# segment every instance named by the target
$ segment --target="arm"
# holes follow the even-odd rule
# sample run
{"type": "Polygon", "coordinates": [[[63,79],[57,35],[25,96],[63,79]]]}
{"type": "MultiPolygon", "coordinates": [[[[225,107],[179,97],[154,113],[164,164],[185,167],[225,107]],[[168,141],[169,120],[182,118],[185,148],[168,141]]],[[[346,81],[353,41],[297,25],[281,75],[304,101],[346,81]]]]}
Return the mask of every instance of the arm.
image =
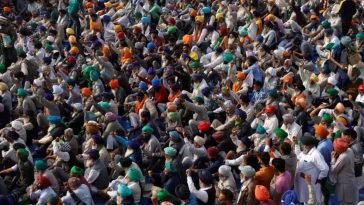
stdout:
{"type": "Polygon", "coordinates": [[[87,177],[86,178],[87,182],[91,184],[97,179],[100,173],[99,172],[95,170],[91,170],[87,177]]]}
{"type": "Polygon", "coordinates": [[[324,159],[322,155],[318,152],[317,153],[314,157],[313,163],[315,164],[315,165],[320,171],[318,178],[318,180],[320,180],[326,177],[327,177],[329,169],[328,165],[326,164],[324,159]]]}
{"type": "Polygon", "coordinates": [[[187,109],[193,112],[198,113],[202,111],[202,107],[201,109],[199,106],[197,106],[194,104],[187,101],[186,102],[185,100],[184,105],[186,108],[187,109]]]}
{"type": "Polygon", "coordinates": [[[191,193],[192,194],[197,198],[204,202],[205,203],[207,203],[208,199],[208,195],[206,191],[203,191],[197,190],[193,182],[191,177],[189,176],[188,175],[187,180],[188,187],[191,193]]]}

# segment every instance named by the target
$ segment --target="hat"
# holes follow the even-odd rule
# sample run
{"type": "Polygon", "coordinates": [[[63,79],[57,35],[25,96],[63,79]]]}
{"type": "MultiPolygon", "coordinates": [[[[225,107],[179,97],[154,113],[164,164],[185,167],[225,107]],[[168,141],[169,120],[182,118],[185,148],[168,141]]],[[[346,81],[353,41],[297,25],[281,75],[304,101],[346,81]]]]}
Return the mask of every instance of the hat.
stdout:
{"type": "Polygon", "coordinates": [[[171,196],[169,192],[165,189],[164,188],[158,192],[157,193],[157,198],[158,202],[162,202],[162,201],[167,199],[171,196]]]}
{"type": "Polygon", "coordinates": [[[18,88],[17,92],[18,96],[24,97],[28,95],[28,93],[25,89],[21,88],[18,88]]]}
{"type": "Polygon", "coordinates": [[[24,148],[20,148],[16,150],[17,154],[19,158],[19,159],[24,161],[27,160],[28,156],[29,156],[29,152],[24,148]]]}
{"type": "Polygon", "coordinates": [[[284,193],[283,194],[281,198],[281,205],[295,205],[299,203],[297,195],[295,191],[293,190],[289,190],[284,193]]]}
{"type": "Polygon", "coordinates": [[[187,45],[191,45],[193,40],[193,39],[192,35],[185,34],[187,35],[184,35],[182,39],[183,43],[183,44],[187,45]]]}
{"type": "Polygon", "coordinates": [[[61,95],[63,92],[64,91],[62,87],[58,85],[53,85],[52,87],[53,91],[53,94],[57,95],[61,95]]]}
{"type": "Polygon", "coordinates": [[[150,42],[147,44],[147,48],[152,50],[155,49],[156,45],[152,42],[150,42]]]}
{"type": "Polygon", "coordinates": [[[248,34],[248,32],[246,28],[243,28],[239,30],[239,34],[243,37],[247,36],[248,34]]]}
{"type": "Polygon", "coordinates": [[[150,135],[152,135],[154,132],[153,128],[147,125],[145,125],[142,129],[142,133],[146,133],[150,135]]]}
{"type": "Polygon", "coordinates": [[[357,33],[356,35],[356,39],[359,39],[364,40],[364,34],[362,33],[357,33]]]}
{"type": "Polygon", "coordinates": [[[4,8],[3,6],[3,11],[6,12],[11,12],[11,8],[7,6],[5,6],[4,8]]]}
{"type": "Polygon", "coordinates": [[[164,153],[169,156],[172,157],[173,157],[177,154],[177,150],[175,148],[171,147],[168,147],[164,148],[164,153]]]}
{"type": "Polygon", "coordinates": [[[334,97],[338,96],[339,91],[334,88],[329,88],[325,91],[331,96],[334,97]]]}
{"type": "Polygon", "coordinates": [[[349,145],[347,141],[345,139],[341,138],[336,138],[338,139],[334,140],[333,145],[335,152],[342,153],[346,151],[348,149],[349,145]]]}
{"type": "Polygon", "coordinates": [[[196,96],[194,99],[196,103],[197,101],[197,104],[203,104],[204,102],[204,101],[203,97],[199,96],[196,96]]]}
{"type": "Polygon", "coordinates": [[[90,72],[90,80],[95,81],[97,81],[99,78],[99,73],[97,71],[93,70],[90,72]]]}
{"type": "Polygon", "coordinates": [[[239,169],[244,176],[249,177],[253,177],[255,174],[256,173],[254,168],[249,165],[241,165],[240,164],[239,169]]]}
{"type": "Polygon", "coordinates": [[[274,132],[279,138],[282,143],[286,138],[288,135],[288,133],[284,130],[280,128],[276,128],[274,132]]]}
{"type": "Polygon", "coordinates": [[[0,82],[0,90],[4,92],[8,90],[8,88],[7,84],[3,83],[5,82],[0,82]]]}
{"type": "Polygon", "coordinates": [[[60,116],[52,115],[53,116],[48,116],[47,119],[50,123],[55,123],[60,122],[61,119],[60,116]]]}
{"type": "Polygon", "coordinates": [[[178,119],[178,113],[176,112],[168,112],[167,117],[169,120],[173,121],[177,121],[178,119]]]}
{"type": "Polygon", "coordinates": [[[70,53],[73,54],[78,54],[79,52],[79,51],[78,47],[74,46],[72,46],[70,50],[70,53]]]}
{"type": "Polygon", "coordinates": [[[47,163],[45,161],[41,160],[36,160],[34,164],[35,168],[38,170],[42,171],[47,169],[48,167],[47,163]]]}
{"type": "Polygon", "coordinates": [[[269,113],[274,113],[275,111],[275,107],[272,105],[268,105],[264,110],[264,112],[269,113]]]}
{"type": "Polygon", "coordinates": [[[128,173],[128,175],[130,179],[131,180],[135,182],[139,182],[140,181],[142,176],[141,175],[140,171],[134,167],[130,167],[128,173]]]}
{"type": "Polygon", "coordinates": [[[87,153],[89,157],[90,158],[94,160],[98,160],[100,156],[99,151],[95,149],[92,149],[87,152],[87,153]]]}
{"type": "Polygon", "coordinates": [[[87,96],[88,97],[92,95],[92,91],[88,88],[82,88],[81,91],[82,95],[87,96]]]}
{"type": "Polygon", "coordinates": [[[255,198],[259,201],[264,201],[269,200],[270,196],[269,190],[264,186],[262,185],[256,185],[255,190],[255,198]]]}
{"type": "Polygon", "coordinates": [[[333,120],[330,114],[326,113],[325,112],[322,116],[322,120],[323,120],[327,123],[325,124],[332,125],[330,124],[334,121],[333,120]]]}
{"type": "Polygon", "coordinates": [[[193,9],[190,11],[190,16],[195,17],[197,16],[197,11],[193,9]]]}
{"type": "Polygon", "coordinates": [[[324,127],[320,125],[316,125],[314,126],[315,130],[315,135],[320,137],[322,138],[326,138],[329,133],[329,131],[324,127]]]}
{"type": "Polygon", "coordinates": [[[70,35],[74,35],[75,34],[73,29],[71,28],[66,28],[66,33],[70,35]]]}
{"type": "Polygon", "coordinates": [[[343,117],[342,116],[338,116],[337,118],[336,116],[336,120],[340,122],[345,126],[349,125],[348,124],[347,120],[343,117]]]}
{"type": "Polygon", "coordinates": [[[73,166],[70,171],[72,171],[70,172],[76,175],[81,176],[83,175],[83,169],[79,167],[75,166],[73,166]]]}
{"type": "Polygon", "coordinates": [[[330,28],[331,26],[330,22],[327,20],[326,20],[321,23],[322,27],[326,29],[326,28],[330,28]]]}
{"type": "Polygon", "coordinates": [[[169,134],[170,137],[175,140],[180,140],[181,139],[181,135],[176,131],[170,131],[169,134]]]}
{"type": "Polygon", "coordinates": [[[202,16],[196,16],[195,19],[196,23],[197,22],[203,23],[204,21],[204,17],[202,16]]]}
{"type": "Polygon", "coordinates": [[[278,98],[278,93],[276,89],[270,89],[272,90],[268,90],[267,93],[271,98],[278,98]]]}
{"type": "Polygon", "coordinates": [[[207,132],[208,131],[210,126],[209,122],[205,121],[201,121],[198,125],[198,130],[203,133],[207,132]]]}
{"type": "Polygon", "coordinates": [[[215,147],[209,147],[207,150],[208,155],[212,157],[217,157],[218,153],[219,155],[219,150],[215,147]]]}
{"type": "Polygon", "coordinates": [[[197,53],[193,51],[191,53],[190,51],[189,57],[194,61],[198,61],[199,57],[198,53],[197,53]]]}
{"type": "Polygon", "coordinates": [[[141,81],[140,83],[139,81],[139,85],[138,88],[144,91],[146,91],[148,88],[147,84],[145,82],[141,81]]]}
{"type": "Polygon", "coordinates": [[[305,133],[301,139],[302,144],[304,145],[311,146],[316,144],[316,139],[309,133],[305,133]]]}
{"type": "Polygon", "coordinates": [[[195,136],[194,138],[194,142],[198,144],[199,146],[203,146],[205,144],[206,140],[203,138],[199,136],[195,136]]]}
{"type": "Polygon", "coordinates": [[[341,44],[346,47],[348,47],[351,43],[351,38],[348,36],[343,36],[340,40],[341,44]]]}
{"type": "Polygon", "coordinates": [[[77,111],[81,111],[82,109],[83,108],[81,103],[75,103],[70,105],[77,111]]]}
{"type": "Polygon", "coordinates": [[[41,189],[45,189],[51,186],[51,184],[50,180],[46,177],[42,175],[39,175],[37,178],[39,184],[41,188],[41,189]]]}
{"type": "Polygon", "coordinates": [[[262,125],[258,125],[256,128],[256,132],[259,134],[266,134],[266,130],[262,125]]]}
{"type": "Polygon", "coordinates": [[[118,184],[118,192],[123,199],[124,197],[124,199],[130,196],[132,196],[132,191],[129,187],[124,184],[118,184]]]}
{"type": "Polygon", "coordinates": [[[202,9],[202,11],[206,14],[211,13],[211,8],[207,6],[204,6],[202,9]]]}
{"type": "Polygon", "coordinates": [[[178,184],[180,185],[177,185],[175,189],[175,193],[178,198],[182,200],[186,200],[190,197],[190,193],[189,189],[186,185],[182,184],[178,184]]]}
{"type": "Polygon", "coordinates": [[[171,26],[167,29],[167,33],[170,34],[172,34],[176,32],[177,31],[177,27],[175,26],[171,26]]]}
{"type": "Polygon", "coordinates": [[[111,108],[111,106],[109,102],[102,101],[98,103],[104,110],[109,111],[111,108]]]}
{"type": "Polygon", "coordinates": [[[15,120],[11,122],[11,127],[15,129],[17,131],[21,130],[23,126],[23,123],[17,120],[15,120]]]}
{"type": "Polygon", "coordinates": [[[72,56],[68,56],[67,55],[66,60],[67,65],[72,66],[76,64],[76,58],[72,56]]]}
{"type": "Polygon", "coordinates": [[[311,15],[310,19],[313,20],[319,20],[319,17],[316,15],[311,15]]]}
{"type": "Polygon", "coordinates": [[[225,176],[227,176],[225,177],[230,176],[231,172],[231,167],[226,165],[223,165],[219,167],[218,171],[219,175],[225,176]]]}
{"type": "Polygon", "coordinates": [[[329,77],[327,82],[332,85],[335,86],[338,82],[335,76],[333,75],[329,77]]]}
{"type": "Polygon", "coordinates": [[[228,30],[224,27],[220,27],[219,30],[220,35],[222,36],[226,36],[228,34],[228,30]]]}
{"type": "Polygon", "coordinates": [[[199,170],[198,174],[199,178],[204,184],[208,185],[213,184],[213,177],[211,173],[208,169],[201,169],[203,170],[199,170]]]}
{"type": "Polygon", "coordinates": [[[232,62],[234,59],[234,58],[233,54],[232,54],[228,52],[224,52],[223,56],[223,60],[228,63],[232,62]]]}

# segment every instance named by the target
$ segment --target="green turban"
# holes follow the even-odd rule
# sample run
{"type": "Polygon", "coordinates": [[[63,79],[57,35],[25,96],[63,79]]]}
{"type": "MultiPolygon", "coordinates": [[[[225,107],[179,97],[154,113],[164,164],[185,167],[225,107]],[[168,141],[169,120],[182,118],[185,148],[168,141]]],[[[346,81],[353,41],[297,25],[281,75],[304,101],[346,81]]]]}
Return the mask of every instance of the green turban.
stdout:
{"type": "Polygon", "coordinates": [[[121,197],[125,199],[126,198],[132,195],[132,192],[130,188],[124,184],[119,184],[118,187],[118,191],[121,197]]]}
{"type": "Polygon", "coordinates": [[[233,54],[232,54],[228,52],[224,52],[223,55],[223,60],[228,63],[232,62],[234,59],[234,58],[233,54]]]}
{"type": "Polygon", "coordinates": [[[326,29],[331,27],[331,25],[329,21],[326,20],[321,23],[322,27],[326,29]]]}
{"type": "Polygon", "coordinates": [[[75,166],[74,165],[71,169],[71,173],[76,174],[74,175],[82,176],[83,174],[83,169],[79,167],[75,166]]]}
{"type": "Polygon", "coordinates": [[[102,101],[98,103],[104,110],[109,111],[111,108],[111,106],[108,102],[102,101]]]}
{"type": "Polygon", "coordinates": [[[282,129],[281,128],[277,128],[274,133],[278,136],[281,142],[283,142],[286,138],[288,135],[288,133],[282,129]]]}
{"type": "Polygon", "coordinates": [[[160,190],[162,191],[157,192],[157,198],[158,202],[160,202],[164,201],[164,200],[169,198],[170,197],[170,193],[165,189],[160,190]]]}
{"type": "Polygon", "coordinates": [[[203,104],[204,102],[204,101],[203,97],[199,96],[197,96],[193,99],[199,104],[203,104]]]}
{"type": "Polygon", "coordinates": [[[21,88],[18,88],[17,92],[18,96],[24,97],[28,95],[28,93],[25,89],[21,88]]]}
{"type": "Polygon", "coordinates": [[[328,114],[326,113],[325,112],[322,116],[322,120],[324,120],[328,125],[332,125],[331,124],[333,121],[332,117],[328,114]]]}
{"type": "Polygon", "coordinates": [[[96,70],[92,70],[90,73],[90,79],[93,81],[97,81],[99,78],[99,74],[96,70]]]}
{"type": "Polygon", "coordinates": [[[53,51],[53,49],[54,49],[52,45],[48,44],[45,45],[45,50],[49,53],[53,51]]]}
{"type": "Polygon", "coordinates": [[[147,125],[143,127],[142,130],[143,133],[146,133],[150,135],[153,134],[154,131],[153,128],[147,125]]]}
{"type": "Polygon", "coordinates": [[[334,97],[338,96],[339,91],[334,88],[329,88],[325,91],[331,96],[334,97]]]}
{"type": "Polygon", "coordinates": [[[272,90],[268,90],[267,93],[270,97],[275,98],[279,97],[278,96],[278,93],[276,89],[270,89],[272,90]]]}
{"type": "Polygon", "coordinates": [[[335,44],[333,43],[328,43],[325,47],[325,49],[330,50],[333,48],[335,44]]]}
{"type": "Polygon", "coordinates": [[[193,68],[199,68],[200,67],[200,63],[197,61],[193,61],[190,63],[190,67],[193,68]]]}
{"type": "Polygon", "coordinates": [[[45,161],[41,160],[39,160],[35,161],[35,165],[34,163],[36,169],[39,170],[41,170],[42,171],[47,169],[48,167],[47,163],[45,161]]]}
{"type": "Polygon", "coordinates": [[[178,114],[175,112],[168,112],[167,117],[169,120],[173,121],[177,121],[178,119],[178,114]]]}
{"type": "Polygon", "coordinates": [[[356,39],[359,39],[364,40],[364,34],[362,33],[357,33],[356,35],[356,39]]]}
{"type": "Polygon", "coordinates": [[[131,180],[135,182],[139,182],[141,179],[141,174],[139,170],[133,167],[131,167],[130,169],[129,167],[128,175],[130,179],[131,180]]]}
{"type": "Polygon", "coordinates": [[[173,157],[177,154],[177,150],[175,148],[171,147],[167,147],[165,148],[164,149],[164,153],[169,156],[173,157]]]}
{"type": "Polygon", "coordinates": [[[29,152],[24,148],[19,148],[21,149],[17,149],[16,151],[20,160],[24,161],[27,160],[28,156],[29,156],[29,152]]]}
{"type": "Polygon", "coordinates": [[[177,29],[176,26],[172,26],[168,28],[167,33],[169,34],[176,33],[177,29]]]}
{"type": "Polygon", "coordinates": [[[91,66],[86,66],[88,67],[85,67],[82,73],[82,74],[84,78],[88,78],[89,73],[93,70],[95,70],[97,69],[91,66]]]}
{"type": "Polygon", "coordinates": [[[172,167],[172,165],[171,161],[169,161],[165,163],[165,167],[168,172],[173,173],[177,172],[177,170],[176,169],[172,167]]]}

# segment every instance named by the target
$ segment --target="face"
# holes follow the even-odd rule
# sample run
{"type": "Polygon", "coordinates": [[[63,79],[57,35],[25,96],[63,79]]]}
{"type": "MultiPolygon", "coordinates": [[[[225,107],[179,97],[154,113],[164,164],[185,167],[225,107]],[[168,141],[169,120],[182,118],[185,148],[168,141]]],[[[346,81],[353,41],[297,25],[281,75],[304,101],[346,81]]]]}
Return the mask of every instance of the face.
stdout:
{"type": "Polygon", "coordinates": [[[347,135],[343,135],[343,139],[347,141],[347,142],[351,142],[352,140],[351,136],[347,135]]]}
{"type": "Polygon", "coordinates": [[[230,204],[223,194],[220,193],[218,197],[218,204],[221,205],[225,205],[230,204]]]}

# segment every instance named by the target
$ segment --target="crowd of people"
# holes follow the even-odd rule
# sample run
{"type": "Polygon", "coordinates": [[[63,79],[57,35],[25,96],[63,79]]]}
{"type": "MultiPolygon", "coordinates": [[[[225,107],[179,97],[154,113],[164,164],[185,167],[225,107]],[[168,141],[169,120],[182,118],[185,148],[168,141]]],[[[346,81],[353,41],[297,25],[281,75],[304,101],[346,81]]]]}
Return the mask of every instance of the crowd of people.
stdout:
{"type": "Polygon", "coordinates": [[[360,204],[359,193],[363,167],[364,111],[364,1],[360,0],[178,0],[59,0],[1,0],[0,8],[0,204],[75,205],[113,204],[122,205],[259,205],[325,205],[332,204],[349,205],[360,204]]]}

